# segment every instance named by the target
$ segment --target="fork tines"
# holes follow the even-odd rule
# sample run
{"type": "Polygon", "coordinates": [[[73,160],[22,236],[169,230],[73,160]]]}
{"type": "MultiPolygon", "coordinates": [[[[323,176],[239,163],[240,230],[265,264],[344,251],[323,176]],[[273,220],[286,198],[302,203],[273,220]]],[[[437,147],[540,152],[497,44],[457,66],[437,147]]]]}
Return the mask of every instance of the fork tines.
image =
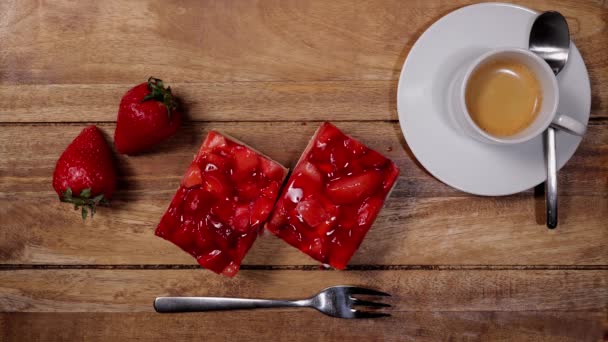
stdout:
{"type": "MultiPolygon", "coordinates": [[[[391,305],[389,304],[364,300],[353,297],[353,295],[376,296],[386,296],[390,297],[390,294],[383,292],[365,288],[348,286],[344,288],[349,295],[352,305],[373,307],[376,308],[391,307],[391,305]]],[[[392,316],[387,313],[363,311],[351,309],[355,318],[372,318],[387,317],[392,316]]]]}
{"type": "Polygon", "coordinates": [[[351,298],[352,302],[353,300],[353,305],[357,305],[375,307],[391,307],[391,305],[389,304],[376,302],[370,301],[362,300],[352,297],[351,298]]]}

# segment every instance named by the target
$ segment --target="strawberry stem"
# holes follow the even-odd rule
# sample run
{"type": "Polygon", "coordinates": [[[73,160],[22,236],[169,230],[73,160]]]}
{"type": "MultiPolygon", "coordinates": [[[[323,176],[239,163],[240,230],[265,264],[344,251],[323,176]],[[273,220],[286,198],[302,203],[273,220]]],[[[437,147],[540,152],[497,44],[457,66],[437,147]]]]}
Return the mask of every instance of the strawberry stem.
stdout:
{"type": "Polygon", "coordinates": [[[70,187],[67,187],[66,191],[61,193],[63,195],[59,198],[61,202],[70,203],[74,204],[74,210],[81,208],[81,213],[83,220],[86,219],[89,209],[91,213],[91,217],[93,217],[96,211],[96,206],[101,205],[105,206],[109,205],[108,199],[105,199],[103,194],[100,194],[92,198],[91,197],[91,189],[89,188],[82,190],[78,196],[74,196],[72,191],[70,187]]]}
{"type": "Polygon", "coordinates": [[[150,77],[147,82],[147,86],[150,93],[145,96],[142,100],[142,102],[150,100],[155,100],[163,103],[167,110],[169,120],[171,121],[172,111],[176,109],[176,104],[173,97],[170,87],[165,88],[162,80],[150,77]]]}

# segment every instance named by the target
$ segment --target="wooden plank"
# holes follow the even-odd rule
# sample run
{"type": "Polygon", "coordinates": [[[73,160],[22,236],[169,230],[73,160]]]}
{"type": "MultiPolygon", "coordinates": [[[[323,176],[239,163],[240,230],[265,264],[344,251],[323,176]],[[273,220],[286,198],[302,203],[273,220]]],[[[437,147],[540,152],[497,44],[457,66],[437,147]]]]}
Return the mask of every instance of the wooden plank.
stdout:
{"type": "MultiPolygon", "coordinates": [[[[398,75],[410,47],[426,27],[441,16],[471,1],[436,0],[420,2],[383,1],[383,7],[367,2],[334,1],[290,2],[224,2],[221,6],[211,1],[159,5],[152,0],[126,5],[113,1],[80,3],[83,7],[75,8],[65,1],[4,3],[0,7],[5,25],[0,26],[0,33],[3,37],[3,53],[0,57],[0,122],[114,121],[119,97],[131,86],[153,75],[172,83],[185,103],[190,118],[203,121],[224,120],[323,120],[330,114],[333,120],[379,120],[396,119],[395,98],[398,75]],[[162,56],[152,61],[142,56],[162,56]]],[[[608,85],[599,81],[608,77],[608,65],[605,61],[608,45],[606,7],[596,2],[539,0],[521,3],[537,9],[558,9],[568,18],[573,38],[586,60],[592,84],[592,116],[607,117],[608,85]]]]}
{"type": "MultiPolygon", "coordinates": [[[[544,227],[544,199],[529,192],[514,196],[494,198],[464,195],[440,183],[420,169],[401,147],[397,125],[393,123],[374,123],[373,127],[356,123],[339,123],[342,128],[393,158],[404,171],[393,194],[351,264],[356,265],[520,265],[533,264],[548,265],[605,264],[608,260],[606,221],[608,217],[607,132],[604,125],[592,125],[579,151],[560,174],[560,228],[551,232],[544,227]]],[[[94,219],[85,222],[65,204],[59,203],[51,187],[51,175],[57,155],[80,129],[80,125],[11,125],[3,127],[0,141],[0,264],[195,264],[194,260],[173,245],[153,235],[153,230],[171,198],[186,165],[197,148],[204,130],[218,128],[239,137],[287,165],[294,163],[317,124],[281,123],[225,123],[212,125],[200,124],[190,126],[176,138],[153,153],[135,157],[120,157],[121,181],[112,208],[101,208],[94,219]],[[286,132],[277,137],[272,131],[286,132]],[[274,146],[287,146],[279,150],[274,146]]],[[[313,265],[317,263],[274,237],[264,235],[255,245],[245,260],[245,265],[313,265]]],[[[113,125],[103,125],[104,131],[112,133],[113,125]]]]}
{"type": "MultiPolygon", "coordinates": [[[[326,82],[244,82],[222,83],[176,83],[170,84],[175,95],[179,97],[189,119],[200,121],[227,121],[322,120],[397,120],[396,107],[396,93],[397,81],[328,81],[326,82]]],[[[132,86],[124,84],[67,84],[65,85],[0,85],[0,122],[88,122],[115,121],[119,102],[122,96],[132,86]]],[[[594,110],[599,117],[603,114],[594,110]]]]}
{"type": "Polygon", "coordinates": [[[0,267],[0,313],[0,329],[0,340],[93,340],[124,339],[337,340],[468,340],[593,341],[608,337],[606,318],[608,313],[607,224],[608,213],[608,83],[600,82],[608,77],[608,9],[605,1],[535,0],[517,2],[539,10],[557,9],[565,14],[588,67],[592,86],[592,122],[583,144],[560,174],[560,229],[550,232],[543,227],[543,198],[528,192],[511,197],[485,198],[465,195],[436,181],[417,164],[400,135],[397,119],[394,101],[399,70],[413,42],[435,19],[473,0],[355,2],[349,1],[237,1],[163,2],[154,0],[126,3],[117,0],[80,2],[77,8],[69,1],[0,1],[0,124],[0,150],[0,267]],[[287,121],[315,121],[329,119],[343,121],[341,128],[392,158],[405,170],[389,203],[352,262],[354,271],[312,270],[315,262],[272,236],[262,236],[245,261],[246,268],[232,280],[198,269],[190,257],[152,233],[204,131],[216,127],[239,137],[291,166],[317,124],[287,121]],[[119,157],[120,188],[111,209],[102,209],[95,219],[84,222],[58,202],[49,182],[58,154],[85,124],[65,124],[61,122],[107,122],[101,128],[111,135],[119,97],[128,87],[153,74],[173,84],[191,120],[178,135],[151,153],[136,157],[119,157]],[[267,311],[180,315],[160,315],[151,312],[151,299],[159,295],[213,295],[294,298],[340,282],[376,287],[391,292],[392,317],[384,320],[348,321],[327,318],[313,311],[267,311]],[[405,265],[447,265],[428,269],[405,265]]]}
{"type": "MultiPolygon", "coordinates": [[[[131,192],[152,191],[173,191],[177,186],[185,169],[200,145],[202,139],[208,130],[213,129],[224,131],[255,147],[289,168],[294,165],[319,123],[293,122],[223,122],[219,123],[199,123],[187,124],[172,138],[148,153],[135,157],[117,156],[121,180],[120,189],[131,192]]],[[[38,196],[50,190],[51,178],[55,163],[61,153],[70,142],[84,128],[85,124],[72,124],[38,125],[27,124],[17,125],[9,124],[0,126],[0,191],[3,195],[38,196]]],[[[395,161],[403,171],[395,191],[396,197],[429,197],[462,196],[462,193],[443,184],[428,174],[416,161],[404,140],[398,123],[390,122],[361,123],[357,122],[339,122],[338,126],[347,133],[395,161]]],[[[560,173],[560,195],[606,196],[608,189],[608,124],[605,120],[591,123],[581,145],[574,156],[560,173]]],[[[115,125],[106,123],[98,125],[112,141],[115,125]]]]}
{"type": "Polygon", "coordinates": [[[382,300],[392,305],[386,312],[435,311],[591,311],[606,312],[608,305],[608,270],[450,270],[438,271],[416,270],[353,271],[245,270],[234,278],[227,278],[197,269],[174,270],[48,269],[44,270],[1,270],[2,282],[0,289],[0,312],[153,312],[152,301],[156,296],[218,296],[272,298],[297,298],[314,294],[323,288],[337,284],[353,284],[374,288],[380,288],[393,296],[382,300]]]}
{"type": "MultiPolygon", "coordinates": [[[[2,3],[2,19],[3,53],[0,57],[0,75],[3,83],[24,84],[62,84],[135,83],[151,74],[164,77],[173,82],[227,81],[328,80],[395,80],[411,45],[428,26],[440,17],[457,8],[476,1],[464,0],[441,0],[406,2],[395,0],[382,2],[382,7],[374,2],[331,1],[231,1],[159,2],[152,0],[125,4],[118,0],[80,2],[76,8],[68,1],[39,2],[32,0],[2,3]]],[[[580,47],[589,65],[598,65],[594,79],[597,94],[605,99],[607,86],[599,83],[608,70],[604,58],[607,44],[605,7],[593,1],[563,0],[532,0],[517,2],[538,10],[559,10],[568,18],[574,40],[580,47]]]]}
{"type": "MultiPolygon", "coordinates": [[[[173,91],[180,99],[187,118],[194,121],[291,121],[329,120],[336,121],[347,120],[365,121],[376,120],[398,120],[396,104],[397,81],[327,81],[325,82],[244,82],[222,83],[183,83],[171,84],[173,91]]],[[[122,84],[108,85],[69,84],[65,85],[0,85],[0,122],[111,122],[116,120],[117,108],[122,96],[131,86],[122,84]]],[[[591,110],[591,119],[608,117],[607,98],[594,97],[591,110]]]]}
{"type": "Polygon", "coordinates": [[[596,312],[397,312],[392,317],[379,320],[341,320],[328,318],[313,312],[240,312],[162,315],[149,313],[24,313],[0,314],[0,338],[5,342],[38,340],[42,337],[51,337],[55,341],[109,341],[136,340],[155,341],[178,340],[214,340],[247,341],[256,340],[279,341],[332,341],[339,340],[356,341],[360,340],[371,341],[439,341],[465,340],[506,341],[601,341],[606,331],[602,325],[606,315],[596,312]]]}
{"type": "MultiPolygon", "coordinates": [[[[356,265],[605,265],[608,260],[606,221],[608,202],[607,198],[560,197],[562,212],[559,230],[549,231],[538,217],[544,216],[544,201],[523,197],[499,199],[466,197],[462,198],[393,199],[383,211],[350,263],[356,265]]],[[[10,198],[0,199],[0,264],[68,264],[77,265],[100,264],[118,265],[141,264],[196,264],[194,259],[172,244],[154,235],[154,229],[169,202],[171,193],[146,193],[144,198],[138,195],[126,201],[115,202],[112,209],[100,209],[94,219],[83,222],[78,213],[55,200],[52,195],[24,200],[10,198]]],[[[316,261],[269,234],[265,234],[258,239],[244,261],[244,265],[317,265],[316,261]]]]}

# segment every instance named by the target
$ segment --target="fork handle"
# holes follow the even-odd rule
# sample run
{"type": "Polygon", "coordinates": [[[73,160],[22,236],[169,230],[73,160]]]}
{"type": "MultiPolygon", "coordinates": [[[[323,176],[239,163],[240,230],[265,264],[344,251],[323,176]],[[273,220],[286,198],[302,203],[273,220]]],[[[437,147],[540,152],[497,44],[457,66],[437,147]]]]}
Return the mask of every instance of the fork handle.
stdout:
{"type": "Polygon", "coordinates": [[[263,308],[294,307],[299,307],[308,306],[308,302],[304,300],[297,301],[279,300],[251,299],[237,298],[213,297],[157,297],[154,302],[154,307],[157,312],[162,313],[195,312],[214,311],[263,308]]]}

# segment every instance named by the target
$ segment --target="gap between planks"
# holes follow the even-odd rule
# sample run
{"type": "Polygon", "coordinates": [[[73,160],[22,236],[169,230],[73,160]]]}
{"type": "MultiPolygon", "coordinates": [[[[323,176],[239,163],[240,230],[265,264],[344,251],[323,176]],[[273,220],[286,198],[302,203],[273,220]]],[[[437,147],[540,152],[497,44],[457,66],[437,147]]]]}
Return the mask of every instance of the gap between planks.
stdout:
{"type": "MultiPolygon", "coordinates": [[[[452,270],[457,271],[473,271],[477,270],[484,271],[489,270],[493,271],[530,270],[608,270],[608,265],[354,265],[346,267],[345,271],[371,271],[394,270],[417,270],[440,271],[452,270]]],[[[23,270],[70,270],[74,269],[129,270],[183,270],[204,269],[197,265],[171,264],[159,265],[148,265],[144,264],[136,265],[97,265],[93,264],[83,265],[62,265],[40,264],[5,264],[0,266],[0,271],[23,270]]],[[[242,265],[240,270],[253,270],[276,271],[290,270],[305,271],[341,271],[330,269],[325,269],[318,265],[242,265]]]]}
{"type": "MultiPolygon", "coordinates": [[[[333,122],[342,122],[346,123],[355,122],[378,123],[399,123],[399,119],[384,120],[380,119],[358,120],[348,119],[328,120],[313,119],[309,120],[276,120],[197,120],[195,119],[182,122],[182,126],[187,126],[190,124],[213,123],[283,123],[320,123],[328,121],[333,122]]],[[[69,126],[79,126],[103,124],[115,124],[117,120],[109,120],[107,121],[97,120],[95,121],[51,121],[29,122],[16,122],[0,121],[0,126],[58,126],[62,125],[69,126]]],[[[608,123],[608,118],[598,117],[590,117],[590,122],[595,121],[602,122],[605,118],[608,123]]]]}
{"type": "MultiPolygon", "coordinates": [[[[351,123],[355,122],[372,123],[387,123],[392,124],[399,123],[399,119],[382,120],[384,119],[355,120],[351,119],[321,120],[319,119],[303,120],[294,119],[296,120],[198,120],[194,119],[182,122],[182,126],[188,126],[193,124],[212,123],[220,123],[224,124],[237,123],[303,123],[320,123],[328,121],[336,123],[351,123]]],[[[50,121],[28,122],[16,122],[0,121],[0,127],[5,126],[10,126],[15,127],[24,126],[80,126],[104,124],[115,124],[116,120],[110,120],[106,121],[100,120],[94,121],[50,121]]],[[[590,116],[589,118],[588,125],[608,125],[608,117],[598,117],[590,116]]]]}

